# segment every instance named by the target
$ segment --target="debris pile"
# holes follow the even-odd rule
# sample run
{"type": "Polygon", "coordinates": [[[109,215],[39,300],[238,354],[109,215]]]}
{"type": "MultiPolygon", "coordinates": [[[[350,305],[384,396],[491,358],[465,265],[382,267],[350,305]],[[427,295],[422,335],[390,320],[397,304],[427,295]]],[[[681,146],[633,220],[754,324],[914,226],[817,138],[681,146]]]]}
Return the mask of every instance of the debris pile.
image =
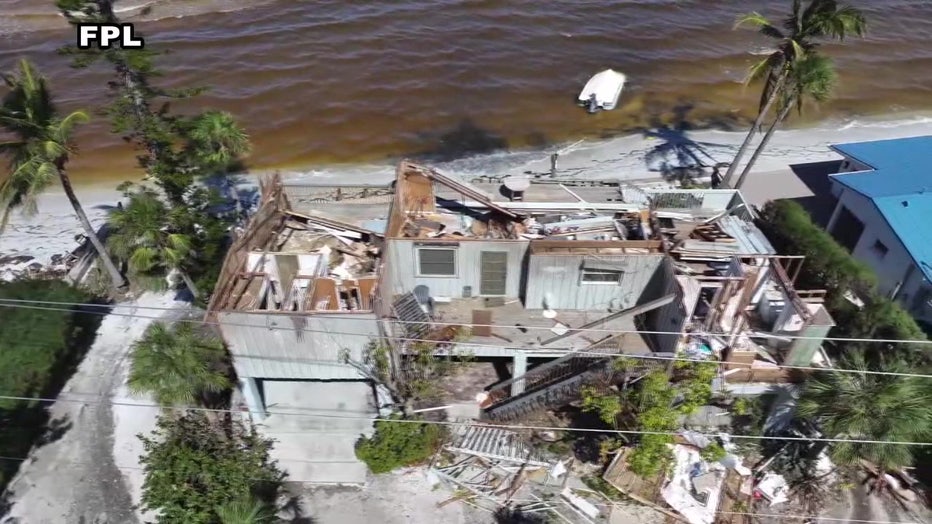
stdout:
{"type": "Polygon", "coordinates": [[[455,427],[451,440],[435,458],[429,471],[429,477],[434,485],[442,484],[452,490],[453,496],[439,505],[444,505],[457,501],[492,511],[502,508],[520,508],[521,514],[552,513],[565,522],[590,522],[603,515],[599,508],[571,489],[568,469],[563,462],[546,460],[531,446],[522,440],[517,433],[492,427],[464,424],[455,427]]]}

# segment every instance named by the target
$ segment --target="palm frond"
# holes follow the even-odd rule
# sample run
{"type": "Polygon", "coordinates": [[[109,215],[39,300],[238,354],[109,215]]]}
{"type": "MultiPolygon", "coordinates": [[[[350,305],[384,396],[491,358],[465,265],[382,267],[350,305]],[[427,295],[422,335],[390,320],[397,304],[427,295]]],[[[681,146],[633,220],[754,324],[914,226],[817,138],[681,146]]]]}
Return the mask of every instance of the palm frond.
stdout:
{"type": "Polygon", "coordinates": [[[233,501],[224,503],[216,509],[217,515],[222,524],[267,524],[272,522],[274,518],[274,513],[267,503],[256,500],[243,500],[239,501],[233,501]]]}
{"type": "Polygon", "coordinates": [[[774,37],[778,39],[782,39],[783,35],[781,31],[771,24],[767,18],[758,12],[751,12],[740,15],[736,20],[734,25],[734,29],[749,26],[768,36],[774,37]]]}
{"type": "Polygon", "coordinates": [[[191,405],[208,393],[222,392],[232,386],[225,372],[226,353],[221,343],[212,337],[195,330],[194,326],[186,323],[173,328],[163,323],[154,323],[144,337],[134,345],[129,385],[134,394],[151,394],[162,403],[172,405],[191,405]]]}
{"type": "MultiPolygon", "coordinates": [[[[813,378],[807,383],[797,406],[799,416],[816,421],[829,437],[885,441],[919,441],[932,429],[932,392],[918,378],[902,376],[848,373],[825,373],[813,378]]],[[[867,460],[887,470],[908,466],[912,461],[912,450],[909,446],[839,442],[832,447],[832,458],[842,464],[853,464],[862,459],[867,460]]],[[[850,369],[898,372],[905,370],[901,362],[882,362],[869,366],[862,353],[856,351],[843,359],[843,366],[850,369]]]]}
{"type": "Polygon", "coordinates": [[[765,58],[753,64],[749,69],[744,81],[745,85],[765,79],[770,75],[774,65],[781,59],[777,56],[777,53],[773,53],[765,58]]]}

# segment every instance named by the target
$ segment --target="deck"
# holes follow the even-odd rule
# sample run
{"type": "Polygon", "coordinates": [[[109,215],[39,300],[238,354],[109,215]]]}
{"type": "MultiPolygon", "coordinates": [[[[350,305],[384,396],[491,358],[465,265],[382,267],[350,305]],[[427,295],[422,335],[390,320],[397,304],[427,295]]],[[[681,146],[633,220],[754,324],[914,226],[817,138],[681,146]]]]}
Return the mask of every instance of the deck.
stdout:
{"type": "MultiPolygon", "coordinates": [[[[559,325],[571,328],[577,328],[610,315],[609,311],[582,311],[560,310],[554,319],[544,318],[542,309],[525,309],[520,299],[505,299],[503,305],[491,305],[482,297],[453,299],[447,303],[436,303],[434,318],[437,322],[455,324],[486,324],[494,326],[489,329],[481,326],[472,328],[472,334],[461,347],[477,356],[512,356],[514,349],[528,349],[530,356],[550,357],[564,355],[569,349],[576,350],[584,349],[611,336],[609,332],[593,332],[583,337],[558,341],[545,346],[545,342],[563,333],[559,325]]],[[[640,355],[652,352],[642,336],[635,332],[621,335],[611,342],[612,347],[621,347],[621,354],[640,355]]],[[[615,320],[598,329],[621,331],[636,331],[633,317],[615,320]]]]}

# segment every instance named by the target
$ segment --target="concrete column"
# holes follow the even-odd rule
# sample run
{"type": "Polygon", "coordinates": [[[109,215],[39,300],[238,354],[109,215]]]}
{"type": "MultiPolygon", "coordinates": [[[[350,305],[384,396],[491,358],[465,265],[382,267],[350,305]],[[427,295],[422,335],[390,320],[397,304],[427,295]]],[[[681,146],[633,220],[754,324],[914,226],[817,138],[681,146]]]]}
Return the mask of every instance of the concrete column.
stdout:
{"type": "MultiPolygon", "coordinates": [[[[517,378],[522,377],[527,371],[527,353],[524,351],[516,350],[513,359],[513,364],[512,377],[517,378]]],[[[511,390],[512,397],[523,393],[525,389],[525,379],[512,381],[511,390]]]]}
{"type": "Polygon", "coordinates": [[[837,220],[841,212],[843,199],[845,192],[844,188],[839,196],[839,197],[835,207],[831,216],[826,226],[826,231],[831,234],[837,220]]]}
{"type": "Polygon", "coordinates": [[[239,378],[240,388],[248,407],[250,414],[254,421],[262,421],[266,416],[265,409],[262,400],[259,387],[256,378],[239,378]]]}

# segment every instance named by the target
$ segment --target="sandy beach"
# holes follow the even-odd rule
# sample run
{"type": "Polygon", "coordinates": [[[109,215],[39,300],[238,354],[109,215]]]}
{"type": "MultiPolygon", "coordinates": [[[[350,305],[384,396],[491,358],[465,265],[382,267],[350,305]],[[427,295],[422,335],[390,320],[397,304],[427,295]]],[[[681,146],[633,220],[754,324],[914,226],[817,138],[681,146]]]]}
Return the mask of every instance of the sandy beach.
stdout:
{"type": "MultiPolygon", "coordinates": [[[[550,171],[550,154],[559,151],[558,174],[561,178],[614,179],[629,181],[660,180],[661,168],[682,165],[683,152],[687,161],[710,165],[731,160],[743,137],[743,133],[711,130],[689,131],[662,129],[653,132],[595,141],[582,141],[545,149],[504,151],[432,164],[441,170],[468,180],[481,176],[535,173],[544,174],[550,171]]],[[[743,190],[751,203],[760,204],[771,198],[797,198],[810,195],[808,187],[793,176],[790,165],[836,160],[841,158],[828,148],[832,144],[932,134],[932,117],[916,116],[908,120],[868,120],[842,125],[829,123],[810,128],[777,131],[770,146],[761,157],[743,190]]],[[[76,247],[74,237],[83,233],[61,189],[56,188],[38,198],[39,213],[31,218],[15,212],[6,231],[0,235],[0,256],[20,255],[33,257],[39,263],[48,264],[52,256],[65,253],[76,247]]],[[[281,170],[286,181],[310,183],[389,183],[394,176],[396,159],[376,164],[342,165],[322,165],[299,170],[281,170]]],[[[99,227],[122,196],[115,188],[116,182],[77,186],[78,195],[92,222],[99,227]]],[[[246,183],[255,183],[262,173],[251,173],[243,177],[246,183]]],[[[127,179],[138,179],[138,173],[127,173],[127,179]]]]}

